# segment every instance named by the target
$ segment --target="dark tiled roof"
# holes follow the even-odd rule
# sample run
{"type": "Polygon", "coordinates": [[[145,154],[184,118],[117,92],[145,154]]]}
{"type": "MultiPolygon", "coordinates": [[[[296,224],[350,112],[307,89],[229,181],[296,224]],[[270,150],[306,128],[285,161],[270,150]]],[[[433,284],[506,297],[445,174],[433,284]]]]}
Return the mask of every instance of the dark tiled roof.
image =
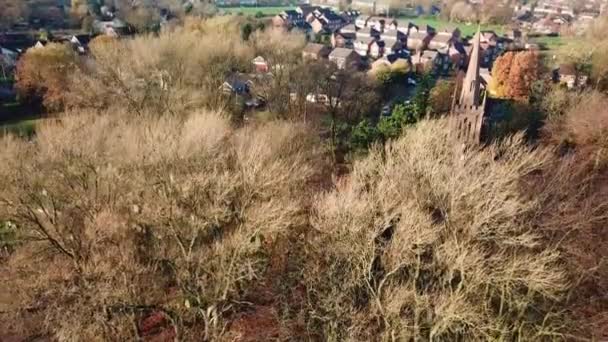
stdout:
{"type": "Polygon", "coordinates": [[[329,57],[340,58],[344,58],[354,53],[356,53],[355,51],[351,49],[341,48],[336,48],[330,53],[329,57]]]}
{"type": "Polygon", "coordinates": [[[312,43],[308,43],[305,47],[303,51],[304,52],[308,53],[317,54],[321,53],[325,48],[326,50],[326,46],[322,44],[312,43]]]}

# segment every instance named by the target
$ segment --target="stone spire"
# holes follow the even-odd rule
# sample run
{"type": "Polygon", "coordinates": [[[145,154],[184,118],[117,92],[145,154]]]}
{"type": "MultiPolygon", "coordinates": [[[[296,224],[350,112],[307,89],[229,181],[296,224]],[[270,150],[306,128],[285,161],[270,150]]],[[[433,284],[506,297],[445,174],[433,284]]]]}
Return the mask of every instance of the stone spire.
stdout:
{"type": "Polygon", "coordinates": [[[480,70],[480,30],[479,27],[472,41],[473,47],[469,61],[466,74],[462,84],[462,90],[460,98],[459,105],[464,106],[480,106],[481,104],[480,83],[481,85],[480,70]]]}

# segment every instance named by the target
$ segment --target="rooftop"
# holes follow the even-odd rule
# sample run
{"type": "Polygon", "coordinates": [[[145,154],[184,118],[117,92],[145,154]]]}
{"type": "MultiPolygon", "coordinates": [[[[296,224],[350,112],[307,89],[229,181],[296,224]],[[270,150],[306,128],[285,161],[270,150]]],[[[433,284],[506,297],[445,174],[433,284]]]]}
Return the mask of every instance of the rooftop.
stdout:
{"type": "Polygon", "coordinates": [[[352,54],[356,54],[356,52],[354,50],[345,48],[336,48],[330,53],[329,57],[340,58],[345,58],[352,54]]]}
{"type": "Polygon", "coordinates": [[[303,52],[308,53],[317,54],[321,52],[328,47],[322,44],[312,43],[308,43],[303,50],[303,52]]]}

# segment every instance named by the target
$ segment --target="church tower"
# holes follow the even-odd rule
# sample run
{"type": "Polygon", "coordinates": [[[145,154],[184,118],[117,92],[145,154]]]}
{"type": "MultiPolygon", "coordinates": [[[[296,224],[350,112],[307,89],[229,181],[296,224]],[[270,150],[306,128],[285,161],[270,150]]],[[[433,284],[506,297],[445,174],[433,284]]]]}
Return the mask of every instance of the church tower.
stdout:
{"type": "Polygon", "coordinates": [[[481,89],[480,62],[481,55],[480,50],[480,32],[479,28],[472,41],[473,47],[470,57],[466,73],[461,85],[460,94],[454,94],[454,103],[450,117],[450,123],[452,131],[457,138],[467,143],[480,143],[482,139],[486,108],[486,98],[481,89]]]}

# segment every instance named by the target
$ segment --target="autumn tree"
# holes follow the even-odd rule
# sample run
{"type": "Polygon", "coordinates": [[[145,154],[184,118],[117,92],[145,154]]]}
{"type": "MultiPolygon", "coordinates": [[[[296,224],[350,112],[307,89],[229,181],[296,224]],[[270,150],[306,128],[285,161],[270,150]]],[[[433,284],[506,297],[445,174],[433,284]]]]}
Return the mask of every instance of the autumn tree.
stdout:
{"type": "Polygon", "coordinates": [[[527,100],[533,83],[538,80],[540,72],[540,62],[538,54],[533,51],[528,51],[524,52],[507,52],[498,58],[494,64],[492,82],[490,86],[490,90],[494,96],[505,98],[510,98],[520,100],[527,100]]]}
{"type": "Polygon", "coordinates": [[[78,57],[68,45],[54,43],[50,43],[44,47],[28,49],[24,55],[18,60],[16,71],[16,87],[21,97],[31,100],[40,100],[44,106],[49,110],[57,110],[63,108],[68,92],[70,75],[74,72],[78,57]]]}

